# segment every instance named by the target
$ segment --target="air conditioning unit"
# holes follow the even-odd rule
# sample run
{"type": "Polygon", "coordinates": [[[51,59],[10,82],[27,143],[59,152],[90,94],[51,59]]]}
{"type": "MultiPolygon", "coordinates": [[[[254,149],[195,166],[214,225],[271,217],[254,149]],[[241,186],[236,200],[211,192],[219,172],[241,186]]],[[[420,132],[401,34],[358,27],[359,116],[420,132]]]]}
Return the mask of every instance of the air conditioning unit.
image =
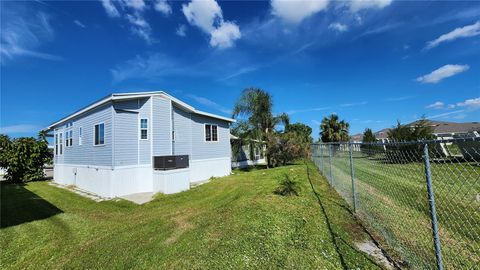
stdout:
{"type": "Polygon", "coordinates": [[[153,168],[156,170],[168,170],[184,168],[188,168],[189,166],[189,159],[188,155],[171,155],[169,156],[154,156],[153,159],[153,168]]]}

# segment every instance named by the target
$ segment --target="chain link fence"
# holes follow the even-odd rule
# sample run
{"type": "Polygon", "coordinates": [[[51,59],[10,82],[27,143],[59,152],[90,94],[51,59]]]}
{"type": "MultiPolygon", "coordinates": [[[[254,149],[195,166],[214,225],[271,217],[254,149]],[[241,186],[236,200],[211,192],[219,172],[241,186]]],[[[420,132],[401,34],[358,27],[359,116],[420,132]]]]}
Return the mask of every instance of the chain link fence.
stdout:
{"type": "Polygon", "coordinates": [[[351,208],[386,252],[396,261],[401,268],[414,269],[480,269],[480,138],[464,138],[451,140],[386,143],[321,143],[312,145],[312,157],[314,162],[333,188],[348,202],[351,208]]]}

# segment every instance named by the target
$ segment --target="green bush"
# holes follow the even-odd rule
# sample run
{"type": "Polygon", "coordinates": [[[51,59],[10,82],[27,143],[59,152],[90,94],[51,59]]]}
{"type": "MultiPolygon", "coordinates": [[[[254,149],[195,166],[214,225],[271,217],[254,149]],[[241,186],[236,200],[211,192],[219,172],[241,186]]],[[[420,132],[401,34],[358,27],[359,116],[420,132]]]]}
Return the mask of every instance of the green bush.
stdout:
{"type": "Polygon", "coordinates": [[[5,176],[8,181],[15,182],[22,182],[40,180],[44,178],[43,168],[45,164],[51,163],[52,155],[48,148],[48,142],[41,136],[37,139],[31,137],[17,138],[12,140],[6,135],[0,135],[0,166],[6,170],[6,174],[5,176]]]}
{"type": "Polygon", "coordinates": [[[283,196],[294,196],[292,195],[298,196],[299,194],[300,188],[298,184],[295,180],[291,179],[289,175],[285,174],[285,177],[281,179],[279,185],[274,192],[275,194],[283,196]]]}

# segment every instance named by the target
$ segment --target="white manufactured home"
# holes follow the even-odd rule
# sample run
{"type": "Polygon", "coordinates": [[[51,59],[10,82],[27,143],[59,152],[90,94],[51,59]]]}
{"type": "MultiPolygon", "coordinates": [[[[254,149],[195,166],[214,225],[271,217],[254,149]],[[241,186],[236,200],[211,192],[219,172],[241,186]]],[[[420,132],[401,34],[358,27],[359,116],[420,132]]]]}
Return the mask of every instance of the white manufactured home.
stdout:
{"type": "Polygon", "coordinates": [[[112,94],[50,125],[46,130],[52,134],[54,139],[54,181],[63,185],[73,185],[83,190],[108,198],[143,192],[160,192],[168,194],[189,189],[190,185],[207,180],[212,177],[226,176],[231,173],[230,124],[235,120],[201,111],[161,91],[151,92],[112,94]]]}

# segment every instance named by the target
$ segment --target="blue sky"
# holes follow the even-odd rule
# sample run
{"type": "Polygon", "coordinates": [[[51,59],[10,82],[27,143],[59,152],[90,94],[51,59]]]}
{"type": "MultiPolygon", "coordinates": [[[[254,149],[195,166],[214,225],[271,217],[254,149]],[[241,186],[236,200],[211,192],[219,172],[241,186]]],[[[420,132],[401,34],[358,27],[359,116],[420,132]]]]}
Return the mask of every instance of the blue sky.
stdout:
{"type": "Polygon", "coordinates": [[[139,1],[65,1],[1,2],[1,132],[15,137],[33,135],[52,122],[110,93],[149,90],[164,90],[202,110],[227,116],[243,88],[254,86],[267,90],[273,95],[275,113],[288,112],[293,122],[302,122],[312,127],[317,138],[321,119],[334,112],[351,124],[351,135],[360,132],[367,127],[377,130],[394,125],[398,119],[405,124],[423,115],[436,120],[464,122],[480,120],[480,2],[374,0],[370,1],[213,1],[139,1]]]}

